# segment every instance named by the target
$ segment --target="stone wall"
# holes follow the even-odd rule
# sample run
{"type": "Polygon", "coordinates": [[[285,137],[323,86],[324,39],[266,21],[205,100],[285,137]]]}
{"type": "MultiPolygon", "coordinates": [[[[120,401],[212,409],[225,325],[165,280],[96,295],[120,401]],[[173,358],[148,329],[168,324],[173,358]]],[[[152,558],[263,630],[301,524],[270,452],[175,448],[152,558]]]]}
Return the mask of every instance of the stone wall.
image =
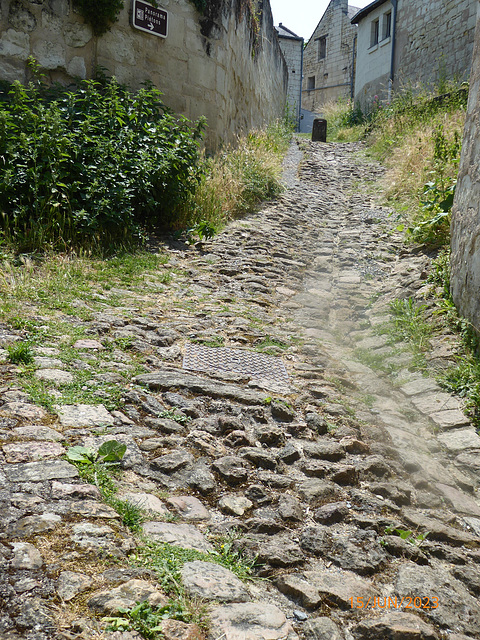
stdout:
{"type": "MultiPolygon", "coordinates": [[[[480,22],[477,20],[477,26],[471,76],[467,118],[465,126],[458,180],[452,216],[451,263],[451,289],[454,301],[460,313],[469,319],[480,334],[480,22]]],[[[480,3],[478,17],[480,21],[480,3]]]]}
{"type": "Polygon", "coordinates": [[[277,28],[279,43],[287,65],[288,71],[288,78],[287,101],[291,117],[294,118],[298,129],[300,124],[301,104],[302,75],[303,71],[303,50],[304,42],[303,38],[297,36],[288,30],[281,24],[277,28]]]}
{"type": "Polygon", "coordinates": [[[91,77],[98,64],[134,89],[147,79],[163,92],[165,104],[192,119],[205,115],[209,126],[207,141],[209,148],[234,140],[237,134],[262,125],[283,115],[287,85],[287,71],[274,28],[269,0],[261,0],[257,5],[257,20],[253,18],[246,0],[209,0],[207,15],[201,16],[188,0],[163,0],[161,7],[168,11],[168,37],[164,39],[135,29],[131,25],[132,0],[125,0],[125,7],[109,32],[100,37],[93,36],[92,30],[72,8],[70,0],[0,0],[0,79],[25,81],[28,73],[26,63],[29,54],[36,58],[49,80],[67,83],[75,76],[82,78],[91,77]]]}
{"type": "Polygon", "coordinates": [[[399,0],[396,36],[396,53],[395,58],[396,70],[394,84],[396,91],[407,85],[439,86],[445,80],[468,80],[472,56],[478,0],[399,0]]]}
{"type": "Polygon", "coordinates": [[[348,0],[331,0],[326,10],[304,50],[304,63],[302,93],[302,108],[311,111],[319,110],[324,103],[341,97],[349,98],[351,90],[353,54],[354,41],[357,28],[349,22],[356,10],[348,6],[348,0]],[[324,56],[320,49],[320,38],[325,38],[325,47],[324,56]]]}

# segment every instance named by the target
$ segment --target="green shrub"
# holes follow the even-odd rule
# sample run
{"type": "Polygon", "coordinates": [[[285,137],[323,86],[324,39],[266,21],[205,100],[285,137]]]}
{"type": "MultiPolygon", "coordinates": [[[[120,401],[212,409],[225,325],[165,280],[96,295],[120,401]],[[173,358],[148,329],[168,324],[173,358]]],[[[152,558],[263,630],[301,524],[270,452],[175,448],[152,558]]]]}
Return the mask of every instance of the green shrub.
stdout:
{"type": "Polygon", "coordinates": [[[91,26],[95,35],[101,35],[107,32],[111,23],[117,20],[119,12],[124,6],[123,0],[73,0],[73,5],[91,26]]]}
{"type": "Polygon", "coordinates": [[[0,233],[21,251],[30,251],[50,245],[62,248],[74,246],[103,247],[120,243],[126,245],[141,237],[145,228],[166,228],[174,226],[176,215],[195,189],[200,177],[198,156],[204,121],[193,124],[184,118],[175,116],[161,101],[160,92],[149,85],[133,94],[114,80],[85,80],[74,90],[52,91],[37,82],[24,86],[16,81],[5,98],[0,113],[0,156],[2,160],[0,175],[0,233]]]}

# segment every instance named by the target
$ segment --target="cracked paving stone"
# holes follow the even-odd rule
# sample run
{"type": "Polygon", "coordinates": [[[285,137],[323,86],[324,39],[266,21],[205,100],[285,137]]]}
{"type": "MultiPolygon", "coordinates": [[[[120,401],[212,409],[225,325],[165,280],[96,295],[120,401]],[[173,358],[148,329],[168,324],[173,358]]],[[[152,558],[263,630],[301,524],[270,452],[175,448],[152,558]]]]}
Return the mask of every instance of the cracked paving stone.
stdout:
{"type": "Polygon", "coordinates": [[[240,579],[236,577],[234,573],[222,566],[217,564],[199,561],[185,563],[181,571],[182,581],[186,590],[190,597],[197,597],[204,600],[223,602],[246,602],[250,600],[250,596],[240,579]]]}
{"type": "Polygon", "coordinates": [[[282,611],[275,604],[263,603],[244,603],[224,605],[213,609],[210,614],[210,628],[208,640],[238,640],[242,637],[242,640],[298,640],[298,636],[282,611]]]}
{"type": "Polygon", "coordinates": [[[147,522],[142,525],[143,534],[147,537],[155,541],[162,542],[189,549],[206,552],[213,552],[214,548],[206,539],[203,535],[195,526],[186,524],[176,524],[157,522],[147,522]]]}

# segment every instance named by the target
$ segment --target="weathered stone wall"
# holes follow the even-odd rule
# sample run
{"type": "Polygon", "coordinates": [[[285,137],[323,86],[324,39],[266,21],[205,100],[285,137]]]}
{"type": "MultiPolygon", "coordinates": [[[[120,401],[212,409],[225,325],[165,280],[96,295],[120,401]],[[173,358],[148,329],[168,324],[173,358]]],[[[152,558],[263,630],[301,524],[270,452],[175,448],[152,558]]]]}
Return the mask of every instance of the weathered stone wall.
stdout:
{"type": "Polygon", "coordinates": [[[394,89],[398,90],[407,85],[435,86],[446,80],[468,80],[472,55],[478,0],[399,0],[398,7],[395,60],[396,68],[394,89]]]}
{"type": "Polygon", "coordinates": [[[287,70],[274,29],[269,0],[259,2],[256,28],[247,4],[241,0],[218,0],[209,2],[208,15],[202,17],[188,0],[164,0],[161,6],[169,12],[168,38],[163,39],[134,29],[131,25],[131,0],[126,0],[119,19],[108,33],[100,37],[93,36],[92,30],[72,8],[70,0],[1,0],[0,25],[0,79],[24,81],[28,75],[26,60],[32,54],[51,81],[69,82],[74,76],[90,78],[99,64],[120,81],[136,89],[144,80],[151,80],[164,94],[164,101],[168,106],[192,119],[206,115],[209,127],[207,142],[213,148],[224,142],[232,141],[238,133],[259,126],[283,114],[287,85],[287,70]]]}
{"type": "Polygon", "coordinates": [[[323,16],[306,46],[304,52],[304,64],[302,92],[302,108],[311,111],[316,111],[326,102],[350,95],[352,76],[353,48],[357,28],[349,22],[356,10],[348,6],[348,0],[331,0],[323,16]],[[320,57],[319,42],[321,37],[325,37],[326,46],[325,57],[320,57]],[[314,87],[310,87],[309,82],[310,78],[315,78],[314,87]]]}
{"type": "Polygon", "coordinates": [[[467,118],[465,126],[458,180],[452,216],[451,265],[451,289],[455,303],[461,314],[470,320],[480,333],[480,3],[479,7],[471,76],[467,118]]]}
{"type": "Polygon", "coordinates": [[[287,65],[288,71],[288,79],[287,100],[291,117],[295,119],[298,128],[300,123],[301,99],[302,72],[303,56],[303,48],[304,42],[303,38],[295,37],[289,37],[279,32],[279,43],[287,65]]]}

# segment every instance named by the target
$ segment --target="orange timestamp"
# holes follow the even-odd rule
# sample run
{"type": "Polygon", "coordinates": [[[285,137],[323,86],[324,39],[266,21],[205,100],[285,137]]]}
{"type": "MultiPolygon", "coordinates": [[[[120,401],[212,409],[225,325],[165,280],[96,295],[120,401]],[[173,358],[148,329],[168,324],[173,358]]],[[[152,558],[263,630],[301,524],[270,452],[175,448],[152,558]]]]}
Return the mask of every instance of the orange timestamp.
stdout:
{"type": "Polygon", "coordinates": [[[349,597],[351,608],[364,609],[398,609],[402,608],[407,609],[436,609],[439,605],[439,597],[418,596],[390,597],[371,596],[369,597],[349,597]]]}

